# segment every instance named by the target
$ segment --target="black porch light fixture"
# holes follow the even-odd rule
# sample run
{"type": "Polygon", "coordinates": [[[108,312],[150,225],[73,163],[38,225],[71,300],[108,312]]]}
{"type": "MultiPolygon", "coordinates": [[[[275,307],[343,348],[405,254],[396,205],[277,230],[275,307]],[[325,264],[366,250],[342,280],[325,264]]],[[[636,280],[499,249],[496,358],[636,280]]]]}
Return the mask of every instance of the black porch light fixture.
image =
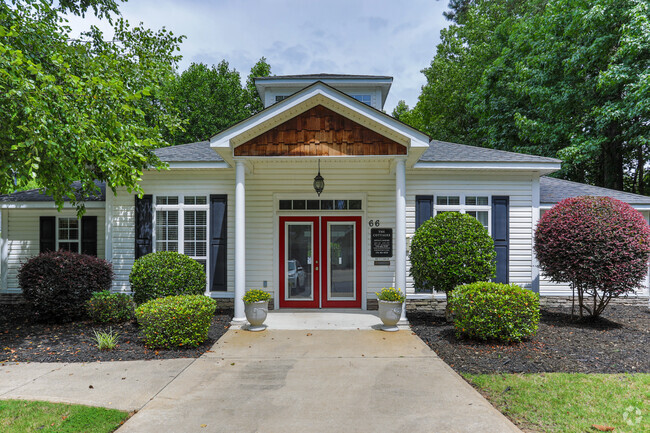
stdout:
{"type": "Polygon", "coordinates": [[[319,197],[324,188],[325,183],[324,182],[324,178],[321,176],[320,171],[320,158],[318,161],[318,173],[313,182],[313,186],[319,197]]]}

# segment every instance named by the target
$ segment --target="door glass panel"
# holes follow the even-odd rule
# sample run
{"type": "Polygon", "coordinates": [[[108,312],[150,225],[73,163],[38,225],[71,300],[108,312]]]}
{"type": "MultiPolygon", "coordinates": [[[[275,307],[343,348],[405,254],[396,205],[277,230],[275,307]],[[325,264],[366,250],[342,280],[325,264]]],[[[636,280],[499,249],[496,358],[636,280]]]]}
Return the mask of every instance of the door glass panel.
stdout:
{"type": "Polygon", "coordinates": [[[312,264],[312,247],[313,229],[311,223],[291,223],[287,225],[286,261],[285,265],[286,273],[286,283],[285,291],[287,299],[296,300],[300,300],[313,299],[312,264]]]}
{"type": "Polygon", "coordinates": [[[329,286],[329,296],[336,299],[345,298],[350,299],[354,299],[355,293],[355,251],[354,224],[350,223],[330,223],[329,228],[329,276],[328,280],[329,286]]]}

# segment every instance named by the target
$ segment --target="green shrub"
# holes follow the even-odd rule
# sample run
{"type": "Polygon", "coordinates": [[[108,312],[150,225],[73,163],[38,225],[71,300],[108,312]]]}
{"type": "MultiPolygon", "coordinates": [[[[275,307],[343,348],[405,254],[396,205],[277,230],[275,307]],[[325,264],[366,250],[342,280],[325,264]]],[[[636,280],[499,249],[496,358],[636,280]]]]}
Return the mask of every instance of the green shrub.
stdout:
{"type": "Polygon", "coordinates": [[[457,287],[453,292],[449,300],[450,307],[455,315],[454,324],[457,336],[483,340],[493,339],[508,342],[517,342],[532,336],[537,332],[540,316],[539,295],[513,284],[502,284],[487,282],[478,282],[457,287]]]}
{"type": "Polygon", "coordinates": [[[383,288],[380,292],[376,292],[377,298],[379,300],[394,302],[398,302],[403,303],[406,299],[404,294],[398,289],[392,287],[388,288],[383,288]]]}
{"type": "Polygon", "coordinates": [[[125,322],[134,319],[134,309],[135,305],[132,299],[129,295],[122,293],[114,293],[107,290],[93,293],[92,298],[86,302],[86,310],[89,316],[94,322],[101,323],[113,322],[116,323],[125,322]]]}
{"type": "Polygon", "coordinates": [[[113,350],[117,345],[119,338],[119,334],[111,329],[107,332],[99,332],[94,329],[94,340],[98,349],[103,350],[113,350]]]}
{"type": "Polygon", "coordinates": [[[139,305],[150,300],[162,297],[180,295],[201,295],[205,293],[206,287],[206,275],[203,266],[195,260],[185,255],[176,252],[162,251],[145,255],[134,262],[129,278],[134,301],[139,305]]]}
{"type": "Polygon", "coordinates": [[[446,293],[448,299],[453,290],[459,285],[482,281],[487,281],[494,277],[496,271],[494,243],[488,232],[478,220],[469,215],[456,212],[446,212],[437,215],[424,223],[416,230],[410,245],[410,256],[411,266],[410,273],[413,278],[415,286],[420,290],[434,290],[446,293]]]}
{"type": "Polygon", "coordinates": [[[250,304],[256,302],[264,301],[268,301],[271,299],[271,295],[267,292],[263,290],[259,289],[253,289],[246,292],[242,299],[246,304],[250,304]]]}
{"type": "Polygon", "coordinates": [[[147,302],[137,308],[135,314],[144,336],[146,346],[152,348],[159,347],[163,348],[178,347],[196,347],[207,339],[209,329],[216,307],[216,301],[204,295],[180,295],[155,299],[147,302]]]}

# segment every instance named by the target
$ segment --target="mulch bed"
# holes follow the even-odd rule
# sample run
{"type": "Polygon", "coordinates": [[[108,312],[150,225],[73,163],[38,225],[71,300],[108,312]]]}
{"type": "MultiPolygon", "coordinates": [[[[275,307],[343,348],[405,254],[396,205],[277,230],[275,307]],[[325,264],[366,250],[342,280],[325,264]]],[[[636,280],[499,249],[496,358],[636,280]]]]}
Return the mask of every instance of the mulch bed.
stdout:
{"type": "Polygon", "coordinates": [[[475,374],[494,373],[530,373],[553,372],[588,373],[650,373],[650,312],[647,307],[619,306],[608,306],[600,320],[581,322],[571,318],[570,309],[543,309],[538,334],[531,339],[517,344],[503,344],[496,342],[477,342],[457,339],[452,325],[446,323],[443,315],[423,313],[410,313],[408,317],[414,332],[423,340],[447,363],[458,372],[475,374]]]}
{"type": "Polygon", "coordinates": [[[217,311],[212,321],[207,340],[197,348],[152,350],[145,347],[137,325],[133,322],[119,324],[99,325],[89,321],[80,321],[64,324],[52,324],[34,323],[31,311],[24,303],[19,305],[0,305],[0,362],[81,362],[104,361],[145,360],[181,358],[196,358],[205,353],[227,330],[233,315],[225,311],[217,311]],[[111,328],[120,335],[117,347],[110,351],[101,351],[95,346],[93,330],[107,331],[111,328]]]}

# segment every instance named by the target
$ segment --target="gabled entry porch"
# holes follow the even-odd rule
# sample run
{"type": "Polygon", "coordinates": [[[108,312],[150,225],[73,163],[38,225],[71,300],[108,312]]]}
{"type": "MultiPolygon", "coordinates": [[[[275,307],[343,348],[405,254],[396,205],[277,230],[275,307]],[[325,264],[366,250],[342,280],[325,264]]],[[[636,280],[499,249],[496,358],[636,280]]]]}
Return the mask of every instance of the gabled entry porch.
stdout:
{"type": "Polygon", "coordinates": [[[322,83],[314,84],[211,139],[211,147],[235,169],[234,270],[235,323],[244,321],[242,296],[248,288],[262,288],[273,293],[275,308],[346,308],[367,309],[367,297],[374,298],[374,292],[386,286],[406,287],[406,167],[413,165],[428,146],[427,137],[384,114],[322,83]],[[380,225],[389,244],[380,260],[370,248],[370,220],[375,229],[380,225]],[[312,186],[320,163],[325,184],[323,192],[312,186]]]}

